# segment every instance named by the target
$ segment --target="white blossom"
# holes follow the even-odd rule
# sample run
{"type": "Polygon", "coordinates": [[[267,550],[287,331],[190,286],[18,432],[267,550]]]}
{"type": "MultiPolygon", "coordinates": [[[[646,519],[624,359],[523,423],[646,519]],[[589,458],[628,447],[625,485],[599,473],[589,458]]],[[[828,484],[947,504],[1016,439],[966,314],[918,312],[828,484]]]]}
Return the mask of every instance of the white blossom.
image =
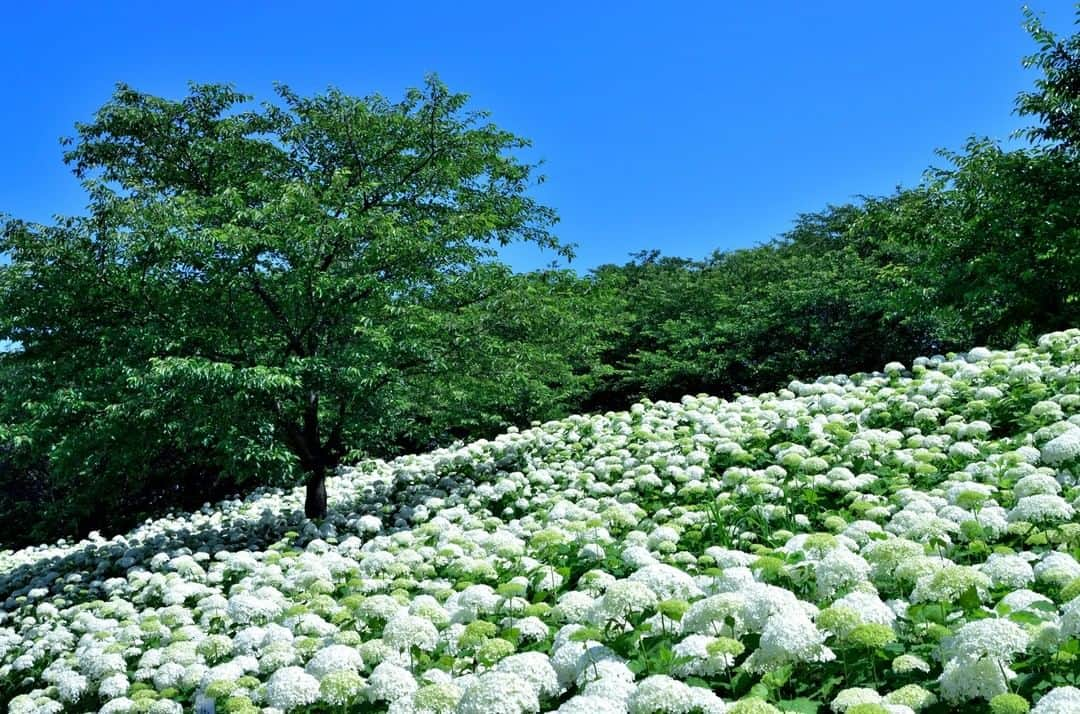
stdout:
{"type": "Polygon", "coordinates": [[[302,707],[313,703],[319,699],[319,681],[306,672],[302,668],[293,666],[284,668],[277,671],[271,676],[266,686],[266,697],[269,705],[286,712],[292,709],[302,707]]]}

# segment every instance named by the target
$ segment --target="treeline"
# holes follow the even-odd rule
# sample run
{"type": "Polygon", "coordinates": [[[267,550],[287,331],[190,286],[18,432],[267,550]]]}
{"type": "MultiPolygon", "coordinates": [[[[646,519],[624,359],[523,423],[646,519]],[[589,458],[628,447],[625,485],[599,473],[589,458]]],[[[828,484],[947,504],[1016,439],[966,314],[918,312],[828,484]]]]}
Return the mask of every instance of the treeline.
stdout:
{"type": "Polygon", "coordinates": [[[995,141],[974,138],[959,152],[945,154],[921,185],[800,216],[791,231],[762,246],[691,260],[648,253],[580,275],[568,270],[515,274],[491,259],[467,230],[495,230],[499,242],[513,234],[553,248],[546,210],[521,198],[528,167],[504,162],[501,150],[522,144],[514,137],[459,115],[462,100],[435,83],[396,106],[332,94],[309,100],[287,95],[293,114],[227,115],[237,96],[209,86],[174,104],[123,88],[81,133],[67,159],[81,176],[97,170],[119,190],[91,182],[92,216],[47,227],[7,220],[0,243],[12,262],[0,268],[0,336],[22,346],[0,356],[0,543],[8,547],[100,530],[115,532],[166,509],[189,508],[263,484],[282,485],[306,477],[310,504],[327,469],[367,456],[388,456],[496,434],[508,427],[584,411],[620,409],[640,398],[673,399],[698,391],[724,396],[773,390],[794,378],[872,370],[892,361],[986,345],[1005,348],[1044,332],[1080,325],[1080,34],[1058,38],[1028,16],[1038,51],[1026,61],[1042,72],[1033,89],[1017,98],[1017,113],[1035,120],[1024,148],[1007,150],[995,141]],[[389,164],[343,164],[337,121],[345,115],[372,143],[407,141],[413,126],[426,147],[437,116],[450,150],[417,159],[422,149],[378,153],[389,164]],[[357,248],[338,242],[341,215],[372,236],[357,248]],[[131,147],[185,150],[184,162],[131,147]],[[276,131],[281,139],[271,146],[247,137],[276,131]],[[499,185],[476,183],[495,171],[499,185]],[[446,237],[432,249],[431,230],[446,237]]]}
{"type": "Polygon", "coordinates": [[[616,406],[636,397],[672,398],[699,391],[725,395],[772,390],[792,377],[876,369],[889,361],[983,345],[1006,347],[1048,331],[1080,323],[1080,166],[1071,152],[1042,148],[1005,151],[992,142],[971,141],[963,154],[951,155],[952,167],[936,171],[923,186],[802,216],[791,231],[774,242],[752,249],[716,254],[700,262],[645,254],[629,265],[602,267],[589,279],[617,294],[623,319],[602,360],[609,374],[584,403],[590,407],[616,406]]]}

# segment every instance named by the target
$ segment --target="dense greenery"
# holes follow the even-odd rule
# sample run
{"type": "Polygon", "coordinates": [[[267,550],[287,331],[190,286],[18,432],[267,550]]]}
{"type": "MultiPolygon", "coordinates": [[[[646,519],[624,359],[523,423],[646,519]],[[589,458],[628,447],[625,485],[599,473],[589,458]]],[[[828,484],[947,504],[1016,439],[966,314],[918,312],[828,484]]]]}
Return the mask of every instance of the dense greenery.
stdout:
{"type": "Polygon", "coordinates": [[[565,291],[559,274],[516,277],[490,261],[496,245],[520,239],[565,252],[548,230],[555,215],[526,195],[536,168],[514,157],[528,142],[492,125],[434,78],[394,105],[379,97],[358,99],[333,91],[307,99],[280,87],[280,103],[247,109],[249,98],[221,85],[195,86],[183,101],[161,99],[121,86],[90,123],[80,124],[66,157],[90,195],[90,215],[45,226],[10,220],[4,225],[0,248],[12,261],[0,274],[0,334],[22,346],[4,358],[3,422],[14,474],[38,464],[56,495],[48,520],[124,511],[132,493],[155,497],[171,483],[198,496],[208,478],[237,484],[255,475],[284,479],[299,471],[307,476],[309,516],[325,513],[324,476],[345,458],[399,444],[440,438],[449,427],[487,426],[491,408],[519,417],[524,402],[543,410],[548,390],[571,388],[571,378],[547,352],[553,338],[562,351],[589,337],[576,323],[571,331],[538,304],[565,291]],[[554,327],[539,339],[521,342],[516,333],[543,314],[554,327]]]}
{"type": "Polygon", "coordinates": [[[889,360],[959,349],[962,344],[1007,345],[1041,332],[1079,323],[1080,308],[1080,166],[1074,158],[1045,148],[1005,151],[992,142],[972,140],[962,154],[950,154],[951,167],[930,172],[924,186],[800,217],[794,229],[769,245],[690,261],[646,255],[630,266],[601,268],[597,279],[612,284],[625,299],[625,335],[611,346],[609,357],[618,368],[594,406],[624,401],[627,396],[676,397],[698,391],[722,394],[767,390],[793,376],[830,371],[862,371],[889,360]]]}
{"type": "Polygon", "coordinates": [[[248,98],[222,86],[196,86],[179,102],[121,87],[90,123],[81,124],[65,158],[86,181],[90,214],[43,227],[9,219],[0,235],[0,249],[12,262],[0,268],[0,339],[16,340],[22,349],[0,356],[0,540],[13,543],[124,526],[143,515],[307,474],[313,515],[321,510],[319,486],[327,470],[359,456],[402,453],[578,411],[620,408],[640,397],[669,398],[703,391],[723,396],[771,389],[793,376],[869,370],[885,362],[981,344],[1002,347],[1080,322],[1080,33],[1060,38],[1027,14],[1037,51],[1024,62],[1041,73],[1031,90],[1017,97],[1016,112],[1032,121],[1024,149],[974,137],[915,187],[798,217],[793,230],[768,244],[693,261],[650,253],[582,275],[563,270],[516,275],[493,259],[497,243],[521,239],[566,252],[550,231],[556,214],[528,197],[536,168],[514,157],[526,141],[491,124],[435,80],[397,102],[330,93],[304,99],[283,88],[278,103],[251,108],[248,98]]]}

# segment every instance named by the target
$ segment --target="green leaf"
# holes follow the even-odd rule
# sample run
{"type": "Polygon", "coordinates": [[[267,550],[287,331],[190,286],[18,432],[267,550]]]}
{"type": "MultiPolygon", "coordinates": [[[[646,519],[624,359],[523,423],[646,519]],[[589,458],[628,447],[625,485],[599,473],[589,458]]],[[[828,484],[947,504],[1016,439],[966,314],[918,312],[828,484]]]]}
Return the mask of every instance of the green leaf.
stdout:
{"type": "Polygon", "coordinates": [[[798,714],[817,714],[822,705],[818,702],[807,698],[795,698],[797,699],[781,700],[778,703],[780,709],[786,712],[794,712],[798,714]]]}
{"type": "Polygon", "coordinates": [[[981,599],[975,587],[971,586],[961,594],[958,600],[961,607],[966,611],[978,610],[981,606],[981,599]]]}

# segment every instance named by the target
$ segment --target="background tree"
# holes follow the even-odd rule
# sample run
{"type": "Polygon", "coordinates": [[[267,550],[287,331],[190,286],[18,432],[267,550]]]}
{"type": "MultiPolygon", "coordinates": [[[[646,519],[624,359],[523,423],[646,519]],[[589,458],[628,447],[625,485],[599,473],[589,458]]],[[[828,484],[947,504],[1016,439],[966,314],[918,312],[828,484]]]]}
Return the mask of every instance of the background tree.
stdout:
{"type": "Polygon", "coordinates": [[[914,276],[933,297],[927,301],[927,313],[938,317],[950,312],[962,327],[954,337],[954,343],[1006,345],[1036,337],[1039,333],[1080,323],[1080,163],[1055,147],[1046,146],[1004,151],[997,142],[972,139],[961,153],[945,153],[952,165],[930,172],[931,186],[941,198],[939,209],[925,217],[925,260],[914,267],[914,276]]]}
{"type": "MultiPolygon", "coordinates": [[[[1039,123],[1023,132],[1033,143],[1049,142],[1057,149],[1075,154],[1080,151],[1080,31],[1066,37],[1060,37],[1045,27],[1037,14],[1026,5],[1023,10],[1026,21],[1025,27],[1038,46],[1037,52],[1023,59],[1024,67],[1034,67],[1042,71],[1042,77],[1036,79],[1034,90],[1022,92],[1017,98],[1016,113],[1022,116],[1034,116],[1039,123]]],[[[1076,25],[1080,26],[1080,5],[1077,5],[1076,25]]]]}
{"type": "Polygon", "coordinates": [[[89,215],[43,226],[10,219],[3,225],[0,248],[12,261],[0,269],[0,337],[17,341],[22,348],[2,357],[11,390],[2,395],[6,441],[28,461],[46,459],[58,480],[119,490],[169,461],[168,472],[201,471],[238,475],[264,469],[282,476],[303,472],[307,486],[306,513],[313,518],[326,513],[325,476],[344,456],[384,439],[384,425],[404,412],[402,398],[452,374],[476,374],[472,366],[498,355],[505,342],[493,333],[446,343],[446,328],[460,321],[457,312],[489,299],[510,277],[492,268],[495,246],[519,239],[568,254],[549,231],[557,216],[527,195],[537,168],[515,157],[529,142],[486,121],[486,114],[466,109],[466,98],[432,78],[394,104],[379,96],[355,98],[336,90],[304,98],[280,86],[279,103],[250,107],[250,98],[222,85],[192,85],[189,96],[176,102],[121,86],[90,122],[79,125],[65,157],[89,190],[89,215]]]}

